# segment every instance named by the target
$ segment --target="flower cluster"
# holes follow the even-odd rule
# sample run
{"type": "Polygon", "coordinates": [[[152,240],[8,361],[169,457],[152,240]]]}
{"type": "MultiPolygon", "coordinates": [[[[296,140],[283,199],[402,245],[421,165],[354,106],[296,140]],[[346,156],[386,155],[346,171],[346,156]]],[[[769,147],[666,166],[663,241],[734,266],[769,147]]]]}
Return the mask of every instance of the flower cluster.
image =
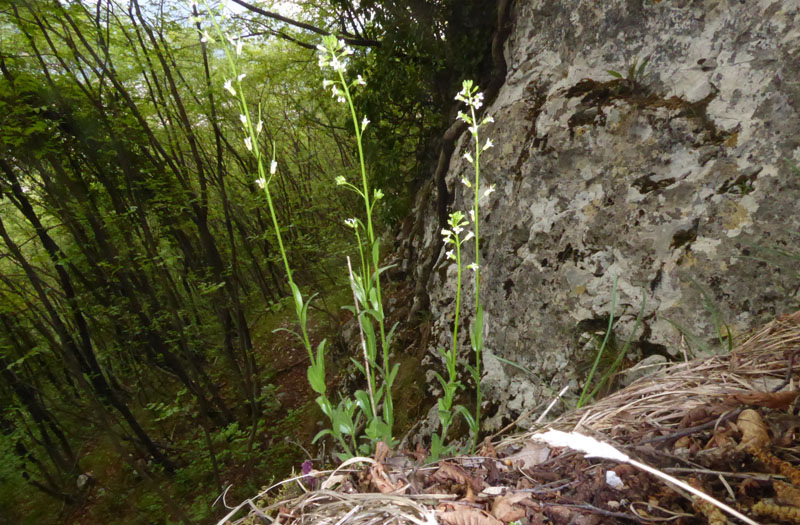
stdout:
{"type": "Polygon", "coordinates": [[[317,49],[321,52],[318,61],[319,67],[323,69],[330,66],[335,72],[344,73],[347,65],[347,57],[355,53],[351,47],[346,45],[344,41],[329,36],[324,39],[323,43],[317,45],[317,49]]]}
{"type": "Polygon", "coordinates": [[[461,211],[456,211],[450,214],[449,222],[450,229],[442,229],[441,234],[445,243],[453,245],[453,248],[446,252],[446,256],[450,259],[456,261],[460,260],[460,248],[462,244],[472,239],[475,234],[471,231],[467,231],[463,237],[460,235],[465,231],[465,227],[469,224],[464,215],[461,211]]]}
{"type": "MultiPolygon", "coordinates": [[[[473,85],[473,81],[465,80],[462,85],[462,89],[455,97],[455,99],[464,103],[469,107],[469,114],[459,110],[457,117],[468,125],[470,133],[477,139],[479,128],[484,125],[489,123],[493,123],[494,119],[489,115],[485,115],[481,121],[477,122],[475,113],[483,104],[484,94],[478,91],[478,87],[473,85]]],[[[478,154],[492,147],[494,143],[488,138],[484,145],[479,149],[478,154]]],[[[463,156],[470,164],[474,164],[475,160],[470,152],[466,152],[463,156]]]]}
{"type": "MultiPolygon", "coordinates": [[[[343,41],[331,35],[324,37],[323,43],[317,45],[317,49],[320,53],[318,62],[321,69],[330,68],[339,76],[339,80],[323,80],[323,88],[331,90],[332,95],[338,102],[343,103],[347,102],[348,90],[354,87],[366,85],[365,79],[359,74],[353,82],[349,84],[345,84],[344,75],[347,65],[348,57],[354,54],[354,50],[343,41]]],[[[362,122],[362,131],[370,121],[365,118],[362,122]]]]}

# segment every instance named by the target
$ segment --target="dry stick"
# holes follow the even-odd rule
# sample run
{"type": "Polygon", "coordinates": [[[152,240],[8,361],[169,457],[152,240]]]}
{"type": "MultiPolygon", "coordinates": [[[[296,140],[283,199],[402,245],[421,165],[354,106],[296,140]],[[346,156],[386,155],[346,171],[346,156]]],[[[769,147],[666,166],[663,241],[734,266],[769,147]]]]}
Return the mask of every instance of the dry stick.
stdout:
{"type": "Polygon", "coordinates": [[[759,524],[738,511],[680,480],[662,472],[650,466],[632,459],[609,444],[599,441],[591,437],[574,432],[568,433],[556,430],[550,430],[530,437],[535,440],[544,442],[553,447],[566,447],[583,452],[588,457],[600,457],[630,464],[679,487],[703,499],[745,522],[749,525],[759,525],[759,524]]]}
{"type": "Polygon", "coordinates": [[[351,264],[350,257],[347,255],[347,263],[351,288],[353,294],[356,317],[356,320],[359,327],[360,336],[364,359],[365,372],[368,384],[368,391],[371,403],[373,417],[377,417],[377,411],[373,394],[374,388],[370,371],[371,367],[368,357],[367,348],[362,325],[361,325],[359,305],[355,285],[351,264]]]}
{"type": "Polygon", "coordinates": [[[547,407],[543,413],[537,418],[536,422],[537,424],[541,423],[549,412],[553,407],[558,400],[565,394],[569,387],[569,384],[562,388],[562,389],[558,394],[551,402],[547,407]]]}

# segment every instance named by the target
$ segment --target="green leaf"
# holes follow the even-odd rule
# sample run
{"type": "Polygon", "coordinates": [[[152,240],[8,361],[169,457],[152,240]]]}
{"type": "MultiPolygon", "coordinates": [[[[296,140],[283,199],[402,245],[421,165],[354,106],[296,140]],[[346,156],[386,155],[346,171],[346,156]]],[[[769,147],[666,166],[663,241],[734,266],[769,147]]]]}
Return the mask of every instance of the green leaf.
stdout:
{"type": "Polygon", "coordinates": [[[332,431],[329,429],[323,429],[316,434],[312,440],[312,444],[316,443],[319,439],[326,435],[333,435],[332,431]]]}
{"type": "Polygon", "coordinates": [[[358,406],[368,419],[373,419],[375,415],[372,413],[371,404],[370,400],[369,395],[366,391],[362,390],[357,390],[354,394],[358,406]]]}
{"type": "Polygon", "coordinates": [[[359,361],[354,358],[351,357],[350,360],[361,374],[361,375],[366,376],[366,372],[363,364],[359,361]]]}
{"type": "Polygon", "coordinates": [[[315,392],[319,394],[323,394],[326,392],[325,371],[324,357],[323,353],[325,340],[322,341],[318,347],[317,352],[317,358],[315,363],[308,367],[307,372],[307,377],[310,385],[315,392]]]}
{"type": "Polygon", "coordinates": [[[380,313],[381,307],[379,300],[378,301],[377,289],[374,287],[369,290],[369,305],[372,310],[376,312],[380,313]]]}
{"type": "Polygon", "coordinates": [[[606,70],[607,73],[616,78],[621,79],[624,77],[618,72],[613,70],[606,70]]]}
{"type": "Polygon", "coordinates": [[[290,287],[292,291],[295,304],[296,312],[298,319],[302,319],[302,314],[304,303],[303,305],[303,300],[302,295],[299,289],[294,282],[290,282],[290,287]]]}
{"type": "Polygon", "coordinates": [[[641,78],[643,74],[645,68],[649,61],[649,57],[648,57],[643,60],[638,69],[637,73],[637,77],[641,78]]]}
{"type": "Polygon", "coordinates": [[[470,328],[470,339],[473,350],[477,351],[483,349],[483,310],[482,306],[478,306],[475,318],[470,328]]]}
{"type": "Polygon", "coordinates": [[[442,450],[442,441],[441,437],[437,434],[433,434],[431,437],[431,443],[429,461],[427,462],[434,462],[439,460],[441,456],[442,450]]]}
{"type": "Polygon", "coordinates": [[[443,378],[438,372],[434,372],[435,375],[441,385],[443,389],[446,389],[447,383],[443,378]]]}
{"type": "Polygon", "coordinates": [[[320,407],[323,413],[330,419],[332,419],[332,406],[330,402],[324,395],[321,395],[316,398],[316,402],[320,407]]]}
{"type": "Polygon", "coordinates": [[[477,433],[476,422],[475,424],[475,419],[471,413],[462,405],[457,405],[455,408],[456,412],[462,416],[466,421],[469,427],[473,433],[477,433]]]}
{"type": "Polygon", "coordinates": [[[399,363],[395,363],[390,373],[387,382],[387,384],[390,388],[393,384],[399,370],[400,365],[399,363]]]}
{"type": "Polygon", "coordinates": [[[373,243],[372,250],[372,257],[373,265],[378,268],[379,259],[380,245],[380,241],[377,237],[373,243]]]}
{"type": "Polygon", "coordinates": [[[359,318],[367,346],[367,350],[368,358],[372,361],[374,361],[377,353],[376,338],[375,332],[371,321],[366,316],[364,311],[359,318]]]}
{"type": "Polygon", "coordinates": [[[386,336],[386,344],[389,345],[394,336],[395,332],[399,325],[399,322],[395,322],[389,331],[386,336]]]}
{"type": "Polygon", "coordinates": [[[388,443],[391,438],[389,434],[389,426],[379,417],[374,417],[369,423],[365,429],[365,434],[372,442],[385,441],[388,443]]]}
{"type": "Polygon", "coordinates": [[[303,306],[302,308],[301,323],[305,326],[307,318],[307,312],[314,298],[320,294],[316,293],[314,293],[303,306]]]}

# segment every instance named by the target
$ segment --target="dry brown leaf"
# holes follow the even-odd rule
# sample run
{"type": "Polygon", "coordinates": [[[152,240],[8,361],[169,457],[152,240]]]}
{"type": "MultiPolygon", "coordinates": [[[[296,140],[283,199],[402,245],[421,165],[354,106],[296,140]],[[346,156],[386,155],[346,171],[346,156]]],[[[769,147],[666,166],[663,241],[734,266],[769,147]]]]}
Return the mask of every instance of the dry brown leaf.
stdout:
{"type": "Polygon", "coordinates": [[[528,469],[533,467],[548,460],[550,456],[551,449],[543,443],[529,441],[520,451],[507,457],[505,461],[510,461],[512,465],[516,465],[523,469],[528,469]]]}
{"type": "Polygon", "coordinates": [[[737,425],[742,433],[741,444],[748,448],[760,449],[770,444],[770,440],[766,426],[760,415],[757,411],[750,409],[746,409],[738,416],[737,425]]]}
{"type": "Polygon", "coordinates": [[[495,448],[492,444],[490,438],[487,436],[484,440],[481,448],[478,453],[478,456],[492,458],[497,458],[498,456],[497,452],[495,448]]]}
{"type": "Polygon", "coordinates": [[[684,415],[679,424],[678,428],[687,428],[702,424],[716,418],[727,410],[731,408],[727,403],[721,403],[717,402],[698,406],[691,409],[684,415]]]}
{"type": "Polygon", "coordinates": [[[442,523],[448,525],[504,525],[504,523],[480,510],[471,508],[459,508],[457,510],[439,513],[437,516],[442,523]]]}
{"type": "Polygon", "coordinates": [[[729,397],[741,404],[750,405],[782,410],[788,409],[791,404],[797,397],[800,392],[796,391],[786,391],[782,392],[751,392],[734,394],[729,397]]]}
{"type": "Polygon", "coordinates": [[[383,441],[377,442],[374,460],[381,464],[384,463],[390,451],[389,446],[383,441]]]}
{"type": "Polygon", "coordinates": [[[437,471],[432,477],[436,480],[441,481],[445,481],[449,480],[464,485],[476,493],[481,491],[483,487],[482,481],[472,477],[462,468],[460,466],[449,463],[442,463],[437,471]]]}
{"type": "Polygon", "coordinates": [[[397,491],[404,486],[400,480],[394,483],[389,480],[382,465],[379,463],[371,466],[369,470],[370,481],[381,493],[385,494],[397,491]]]}
{"type": "Polygon", "coordinates": [[[492,514],[498,519],[506,523],[513,521],[519,520],[526,516],[526,510],[515,505],[524,500],[529,498],[530,495],[526,493],[509,493],[495,499],[492,505],[492,514]]]}

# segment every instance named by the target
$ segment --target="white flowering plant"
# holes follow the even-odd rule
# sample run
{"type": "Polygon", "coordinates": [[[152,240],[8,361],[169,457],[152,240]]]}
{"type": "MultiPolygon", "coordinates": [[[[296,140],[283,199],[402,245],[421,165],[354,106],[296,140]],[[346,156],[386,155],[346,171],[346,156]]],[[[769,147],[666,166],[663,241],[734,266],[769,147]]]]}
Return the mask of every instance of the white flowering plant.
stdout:
{"type": "MultiPolygon", "coordinates": [[[[472,205],[468,215],[472,225],[471,239],[474,239],[474,261],[466,266],[473,271],[475,300],[474,304],[475,314],[470,329],[470,342],[475,357],[474,365],[467,365],[467,369],[475,384],[475,410],[471,414],[466,408],[460,405],[454,408],[467,421],[473,437],[472,450],[476,448],[480,430],[482,397],[481,382],[481,366],[484,343],[483,320],[484,315],[480,297],[480,280],[481,276],[480,255],[480,222],[479,205],[488,201],[489,197],[496,189],[493,185],[480,193],[480,159],[483,152],[494,146],[490,138],[481,145],[480,132],[481,128],[494,122],[493,116],[486,114],[479,120],[477,113],[483,104],[484,96],[472,80],[463,80],[462,89],[454,99],[467,105],[467,112],[459,111],[457,118],[465,122],[471,135],[472,151],[465,152],[463,157],[474,169],[472,180],[465,176],[461,180],[462,184],[473,192],[472,205]]],[[[462,263],[459,259],[459,271],[462,263]]]]}
{"type": "Polygon", "coordinates": [[[474,238],[474,232],[466,230],[470,223],[462,211],[454,211],[449,215],[448,228],[441,231],[445,247],[449,248],[446,252],[447,259],[455,262],[457,271],[456,297],[451,347],[447,350],[440,348],[438,350],[445,363],[447,379],[437,372],[435,374],[442,388],[443,394],[437,401],[437,409],[440,425],[440,432],[431,435],[430,461],[437,461],[442,456],[453,452],[453,446],[446,444],[447,433],[453,421],[456,411],[466,411],[463,406],[457,407],[453,406],[456,393],[464,387],[458,379],[457,366],[458,335],[460,315],[462,274],[462,245],[474,238]]]}
{"type": "MultiPolygon", "coordinates": [[[[355,88],[366,84],[365,78],[358,74],[354,80],[347,80],[347,63],[355,51],[343,41],[331,35],[324,38],[322,43],[317,46],[319,53],[319,65],[322,69],[333,73],[333,79],[324,79],[323,86],[337,101],[348,105],[351,115],[358,153],[360,172],[360,180],[354,184],[341,175],[335,179],[336,184],[352,191],[362,198],[365,213],[364,220],[348,219],[344,224],[354,229],[361,267],[359,273],[350,272],[351,285],[354,292],[354,306],[349,308],[358,319],[365,355],[364,364],[353,361],[367,380],[368,389],[354,392],[355,406],[350,398],[342,399],[338,407],[323,407],[323,411],[330,410],[332,427],[317,434],[315,440],[325,435],[336,436],[343,429],[348,432],[347,437],[353,444],[353,449],[363,454],[371,453],[378,441],[383,441],[391,447],[395,442],[392,432],[394,421],[394,407],[391,390],[399,368],[398,364],[391,366],[389,356],[392,335],[396,326],[386,330],[381,289],[380,274],[385,269],[380,267],[380,246],[372,221],[376,204],[385,196],[380,189],[371,189],[368,180],[362,142],[363,134],[370,122],[366,115],[359,119],[353,102],[352,93],[355,88]],[[364,418],[364,441],[356,445],[358,439],[363,436],[354,436],[356,426],[352,428],[346,418],[344,425],[338,423],[336,418],[354,406],[359,410],[349,412],[349,417],[364,418]],[[379,387],[374,380],[378,377],[383,379],[379,387]]],[[[341,457],[350,456],[350,450],[346,448],[341,457]]]]}
{"type": "MultiPolygon", "coordinates": [[[[258,175],[254,182],[264,191],[274,231],[292,295],[300,332],[291,331],[302,343],[308,354],[310,365],[307,370],[307,376],[310,386],[318,395],[316,401],[333,422],[336,417],[338,424],[334,428],[354,429],[357,423],[352,420],[353,405],[333,408],[326,394],[325,364],[324,357],[328,340],[323,339],[314,350],[308,333],[308,309],[315,295],[305,299],[293,278],[293,274],[287,255],[270,188],[270,184],[278,169],[276,157],[276,148],[274,144],[271,159],[267,168],[258,140],[263,128],[260,105],[255,119],[241,88],[246,74],[240,73],[237,60],[243,53],[244,47],[242,37],[228,37],[218,21],[225,18],[224,2],[220,2],[216,10],[212,9],[207,2],[202,0],[209,15],[209,19],[222,45],[228,64],[228,75],[223,84],[223,89],[236,99],[240,111],[239,120],[242,126],[244,136],[242,140],[246,149],[255,157],[258,175]]],[[[347,442],[342,432],[336,432],[338,442],[346,451],[352,443],[347,442]]],[[[206,31],[202,31],[201,42],[205,44],[215,42],[206,31]]]]}
{"type": "MultiPolygon", "coordinates": [[[[239,72],[237,61],[245,49],[243,38],[226,36],[219,22],[225,16],[220,7],[216,12],[204,1],[216,38],[206,30],[200,31],[203,44],[221,42],[229,66],[221,89],[236,100],[243,135],[241,145],[256,159],[257,173],[253,181],[265,194],[274,232],[292,294],[299,327],[295,334],[302,343],[309,357],[308,380],[317,397],[316,402],[330,421],[330,427],[319,432],[313,441],[330,434],[341,449],[339,458],[344,460],[356,454],[369,455],[380,440],[392,447],[396,442],[393,435],[394,415],[392,388],[400,366],[389,362],[391,342],[396,325],[387,331],[381,289],[380,245],[373,223],[374,208],[384,195],[380,189],[371,188],[368,180],[362,140],[371,121],[365,116],[358,117],[353,100],[353,90],[367,83],[362,76],[349,77],[347,69],[353,49],[335,36],[326,36],[318,47],[319,67],[333,75],[321,84],[338,103],[346,104],[350,112],[358,152],[360,177],[352,181],[340,175],[334,182],[360,196],[364,206],[364,217],[346,219],[345,225],[353,230],[359,255],[360,270],[349,272],[355,304],[350,308],[358,320],[364,352],[364,363],[352,360],[367,380],[367,390],[359,390],[335,404],[328,398],[325,373],[326,339],[313,349],[307,329],[309,304],[315,297],[305,298],[293,278],[271,192],[271,183],[279,168],[274,144],[270,160],[266,160],[260,139],[263,129],[260,104],[255,114],[249,108],[242,86],[247,76],[239,72]]],[[[457,264],[457,293],[452,345],[448,350],[439,349],[446,366],[445,375],[435,374],[444,392],[437,404],[441,430],[432,437],[431,458],[436,459],[454,450],[446,441],[456,413],[461,414],[470,426],[475,449],[480,428],[480,410],[482,399],[480,383],[483,342],[483,312],[480,301],[479,220],[479,204],[485,203],[494,190],[493,186],[480,192],[480,154],[493,146],[491,139],[480,144],[479,134],[481,127],[494,121],[488,115],[477,121],[476,113],[483,105],[483,95],[471,81],[465,81],[456,99],[467,104],[468,112],[459,112],[458,118],[468,124],[475,148],[463,156],[474,168],[474,177],[461,179],[465,186],[474,192],[473,205],[466,215],[459,210],[451,214],[448,227],[441,232],[448,247],[447,256],[457,264]],[[470,330],[471,345],[475,356],[475,364],[466,367],[476,386],[476,407],[474,412],[454,403],[457,393],[464,387],[458,379],[457,360],[462,278],[463,267],[473,271],[475,296],[475,314],[470,330]],[[464,266],[461,248],[474,241],[474,260],[464,266]]]]}

